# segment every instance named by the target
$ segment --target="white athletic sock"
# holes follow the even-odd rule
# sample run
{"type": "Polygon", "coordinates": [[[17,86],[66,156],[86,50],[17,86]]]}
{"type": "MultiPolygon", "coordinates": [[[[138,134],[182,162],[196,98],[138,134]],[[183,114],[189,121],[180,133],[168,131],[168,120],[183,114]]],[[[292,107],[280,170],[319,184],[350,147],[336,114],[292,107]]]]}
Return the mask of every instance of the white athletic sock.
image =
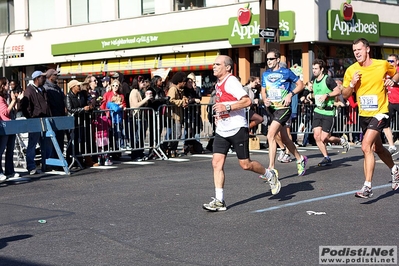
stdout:
{"type": "Polygon", "coordinates": [[[364,184],[366,186],[370,188],[371,188],[371,182],[367,181],[365,181],[364,184]]]}
{"type": "Polygon", "coordinates": [[[395,165],[391,168],[391,173],[397,173],[398,169],[398,167],[399,166],[395,165]]]}
{"type": "Polygon", "coordinates": [[[224,199],[224,197],[223,188],[215,188],[215,198],[220,201],[223,201],[224,199]]]}
{"type": "Polygon", "coordinates": [[[265,173],[264,176],[268,179],[270,179],[272,175],[272,172],[271,174],[270,169],[265,169],[265,173]]]}

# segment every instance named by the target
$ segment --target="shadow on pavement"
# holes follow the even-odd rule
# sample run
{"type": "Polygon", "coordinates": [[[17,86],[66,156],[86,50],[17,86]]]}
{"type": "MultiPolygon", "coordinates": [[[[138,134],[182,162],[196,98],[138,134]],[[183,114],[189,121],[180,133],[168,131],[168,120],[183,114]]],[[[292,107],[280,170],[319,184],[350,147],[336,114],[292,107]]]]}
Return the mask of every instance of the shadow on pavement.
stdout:
{"type": "MultiPolygon", "coordinates": [[[[21,240],[29,238],[33,236],[28,234],[26,235],[19,235],[10,237],[2,238],[0,240],[0,249],[2,249],[7,246],[9,242],[12,242],[21,240]]],[[[9,265],[7,264],[3,264],[1,263],[2,261],[0,256],[0,261],[1,265],[9,265]]]]}
{"type": "Polygon", "coordinates": [[[393,196],[396,192],[397,191],[392,190],[387,192],[386,193],[379,196],[378,197],[371,200],[365,201],[367,202],[363,202],[360,204],[371,204],[376,202],[382,199],[393,196]]]}
{"type": "Polygon", "coordinates": [[[270,191],[265,193],[259,194],[244,200],[239,201],[228,206],[229,208],[230,209],[240,205],[245,204],[249,202],[261,199],[266,197],[273,196],[268,199],[279,199],[279,201],[283,201],[292,199],[292,198],[296,196],[294,194],[300,191],[303,191],[314,190],[314,187],[310,184],[316,182],[314,181],[303,181],[303,182],[292,184],[290,184],[281,189],[278,195],[272,195],[270,191]]]}
{"type": "Polygon", "coordinates": [[[289,184],[286,186],[282,187],[281,191],[276,195],[273,196],[269,199],[279,199],[279,201],[283,201],[290,200],[295,197],[295,193],[302,191],[309,191],[314,190],[314,186],[310,185],[316,181],[307,180],[309,181],[305,181],[297,183],[289,184]]]}
{"type": "Polygon", "coordinates": [[[38,263],[22,261],[18,260],[10,259],[8,258],[0,257],[0,265],[9,266],[51,266],[48,264],[38,263]]]}

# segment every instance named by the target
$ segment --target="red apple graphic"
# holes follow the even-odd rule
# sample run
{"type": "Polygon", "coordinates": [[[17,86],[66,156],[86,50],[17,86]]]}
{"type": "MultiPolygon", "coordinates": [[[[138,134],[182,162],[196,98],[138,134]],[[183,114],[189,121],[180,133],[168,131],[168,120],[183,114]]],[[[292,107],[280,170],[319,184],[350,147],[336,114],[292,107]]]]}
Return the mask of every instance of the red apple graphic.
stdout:
{"type": "Polygon", "coordinates": [[[247,7],[249,7],[249,3],[247,3],[243,8],[239,8],[237,15],[237,18],[239,22],[242,26],[248,25],[250,23],[251,17],[251,10],[247,7]]]}
{"type": "Polygon", "coordinates": [[[354,14],[352,5],[351,4],[351,0],[347,0],[347,1],[341,4],[341,17],[346,21],[350,21],[353,17],[354,14]]]}

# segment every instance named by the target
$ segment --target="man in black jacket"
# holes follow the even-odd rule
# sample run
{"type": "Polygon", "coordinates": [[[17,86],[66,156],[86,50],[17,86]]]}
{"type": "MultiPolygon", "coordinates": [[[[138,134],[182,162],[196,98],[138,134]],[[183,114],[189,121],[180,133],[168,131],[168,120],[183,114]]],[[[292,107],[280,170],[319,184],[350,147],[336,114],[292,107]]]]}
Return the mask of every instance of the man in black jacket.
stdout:
{"type": "MultiPolygon", "coordinates": [[[[74,144],[73,142],[74,152],[75,156],[79,154],[82,149],[80,147],[85,144],[86,138],[84,126],[85,113],[93,109],[93,107],[88,105],[87,99],[81,91],[81,82],[75,80],[71,80],[68,84],[69,91],[66,96],[66,107],[69,115],[74,117],[75,123],[75,127],[73,132],[74,144]]],[[[69,165],[73,162],[72,157],[72,145],[69,145],[66,154],[66,159],[69,165]]],[[[68,134],[68,141],[70,141],[72,136],[68,134]]],[[[83,164],[83,159],[80,159],[80,164],[83,164]]]]}
{"type": "MultiPolygon", "coordinates": [[[[51,112],[51,116],[66,116],[65,99],[65,95],[62,89],[58,86],[57,82],[58,76],[58,72],[54,69],[48,69],[46,73],[46,80],[43,86],[47,95],[47,102],[51,112]]],[[[64,149],[64,137],[65,133],[63,129],[55,132],[58,145],[62,153],[64,149]]],[[[51,157],[54,158],[58,158],[55,150],[53,147],[51,157]]]]}
{"type": "MultiPolygon", "coordinates": [[[[27,119],[32,118],[48,117],[51,116],[51,112],[47,102],[47,94],[43,86],[45,79],[46,74],[39,71],[34,71],[32,76],[33,83],[28,85],[25,92],[21,102],[21,109],[23,114],[27,119]]],[[[40,171],[36,169],[35,159],[36,153],[36,146],[40,140],[40,145],[42,148],[45,140],[46,142],[46,151],[42,151],[42,156],[44,155],[46,159],[51,153],[51,148],[52,148],[50,139],[43,137],[41,132],[36,132],[34,133],[29,133],[28,140],[28,144],[26,153],[26,157],[27,169],[30,175],[34,175],[40,173],[40,171]]],[[[45,165],[41,168],[45,169],[45,165]]]]}

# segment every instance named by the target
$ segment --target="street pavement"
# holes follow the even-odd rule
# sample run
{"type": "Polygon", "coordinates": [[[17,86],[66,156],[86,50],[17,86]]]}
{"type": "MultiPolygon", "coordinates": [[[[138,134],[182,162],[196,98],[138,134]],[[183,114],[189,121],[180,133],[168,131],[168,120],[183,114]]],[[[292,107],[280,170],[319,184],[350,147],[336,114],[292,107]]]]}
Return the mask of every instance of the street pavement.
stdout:
{"type": "MultiPolygon", "coordinates": [[[[199,155],[190,155],[170,160],[156,160],[141,162],[129,162],[127,155],[113,166],[88,168],[64,176],[55,171],[39,175],[27,182],[7,182],[0,185],[0,265],[36,266],[61,265],[135,265],[139,266],[156,265],[162,266],[177,265],[319,265],[319,246],[390,246],[399,244],[396,232],[398,221],[398,191],[392,191],[390,185],[390,170],[382,163],[377,161],[374,178],[374,197],[370,199],[355,198],[353,193],[363,185],[363,157],[360,147],[354,145],[346,155],[340,146],[328,147],[333,163],[331,167],[317,167],[322,158],[316,147],[308,146],[299,150],[309,158],[306,175],[298,178],[295,162],[283,164],[276,161],[282,187],[278,195],[270,194],[270,187],[254,173],[241,170],[234,154],[229,154],[225,166],[226,177],[225,198],[229,210],[223,212],[208,212],[202,209],[202,204],[210,201],[214,193],[210,153],[199,155]],[[306,211],[325,212],[321,215],[308,215],[306,211]]],[[[267,165],[268,161],[267,150],[251,151],[251,158],[267,165]]]]}

